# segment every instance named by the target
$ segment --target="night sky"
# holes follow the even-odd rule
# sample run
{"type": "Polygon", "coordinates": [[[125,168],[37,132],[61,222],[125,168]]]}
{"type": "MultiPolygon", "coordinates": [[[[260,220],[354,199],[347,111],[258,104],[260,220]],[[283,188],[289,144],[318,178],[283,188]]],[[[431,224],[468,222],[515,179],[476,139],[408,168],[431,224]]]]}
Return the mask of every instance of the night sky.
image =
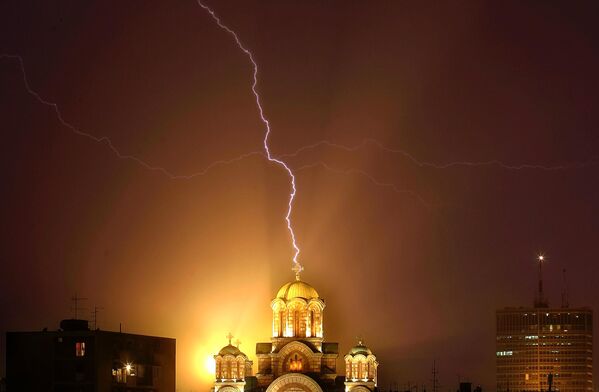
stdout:
{"type": "MultiPolygon", "coordinates": [[[[361,335],[380,360],[379,386],[387,389],[392,382],[430,385],[432,361],[436,359],[442,391],[455,390],[459,378],[495,390],[495,309],[507,306],[532,306],[536,285],[538,251],[546,254],[545,285],[551,305],[559,306],[565,267],[571,305],[599,308],[599,269],[596,249],[599,231],[599,6],[592,2],[509,2],[207,1],[224,23],[234,29],[259,63],[259,92],[272,129],[270,147],[296,171],[298,192],[292,215],[305,270],[302,275],[326,300],[324,339],[338,342],[343,356],[361,335]]],[[[293,279],[291,245],[284,219],[290,186],[286,172],[257,153],[189,179],[175,179],[115,155],[106,142],[78,135],[60,122],[54,110],[27,92],[18,59],[0,57],[0,180],[0,331],[56,329],[60,320],[72,316],[70,297],[75,293],[88,298],[86,316],[94,305],[105,307],[98,315],[100,329],[116,330],[177,338],[177,388],[207,390],[211,380],[205,361],[225,344],[229,330],[243,342],[240,348],[254,359],[255,342],[269,341],[271,330],[270,302],[279,286],[293,279]]],[[[264,131],[251,90],[252,66],[230,37],[193,1],[4,1],[0,3],[0,54],[21,55],[31,88],[45,100],[57,103],[65,122],[97,137],[107,136],[119,151],[180,176],[200,173],[213,162],[261,151],[264,131]]]]}

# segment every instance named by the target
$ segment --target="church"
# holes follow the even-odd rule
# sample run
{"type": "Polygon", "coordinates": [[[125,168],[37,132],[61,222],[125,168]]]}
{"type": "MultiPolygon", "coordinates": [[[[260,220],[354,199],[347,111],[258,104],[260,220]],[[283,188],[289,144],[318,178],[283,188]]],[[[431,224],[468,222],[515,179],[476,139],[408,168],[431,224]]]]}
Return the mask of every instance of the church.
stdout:
{"type": "Polygon", "coordinates": [[[301,267],[295,270],[295,280],[284,284],[277,292],[270,304],[272,311],[272,337],[270,342],[256,343],[257,373],[253,375],[253,362],[238,347],[231,344],[231,337],[229,334],[229,344],[221,349],[215,357],[215,380],[212,392],[375,392],[377,388],[377,371],[378,363],[373,353],[361,340],[344,356],[345,375],[337,375],[337,360],[339,356],[338,343],[326,342],[324,338],[324,317],[325,301],[319,295],[315,288],[300,279],[301,267]]]}

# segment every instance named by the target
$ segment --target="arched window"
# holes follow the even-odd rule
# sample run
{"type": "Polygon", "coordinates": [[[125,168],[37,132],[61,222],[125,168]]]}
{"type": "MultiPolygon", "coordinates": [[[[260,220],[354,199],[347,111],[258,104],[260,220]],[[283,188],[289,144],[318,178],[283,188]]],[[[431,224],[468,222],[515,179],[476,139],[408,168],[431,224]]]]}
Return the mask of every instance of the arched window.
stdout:
{"type": "Polygon", "coordinates": [[[293,336],[300,336],[300,314],[299,310],[295,309],[293,315],[293,336]]]}
{"type": "Polygon", "coordinates": [[[303,363],[303,359],[296,354],[295,354],[290,358],[288,366],[288,370],[292,372],[302,372],[303,370],[304,365],[303,363]]]}
{"type": "Polygon", "coordinates": [[[221,368],[222,366],[220,358],[219,357],[216,361],[215,376],[216,379],[220,379],[222,378],[221,373],[221,368]]]}
{"type": "Polygon", "coordinates": [[[237,372],[238,376],[238,379],[243,379],[244,377],[244,372],[243,361],[239,360],[237,364],[237,368],[238,368],[237,372]]]}
{"type": "Polygon", "coordinates": [[[284,336],[284,325],[285,327],[284,319],[285,317],[283,309],[279,310],[279,323],[278,336],[280,337],[284,336]]]}
{"type": "Polygon", "coordinates": [[[315,337],[316,336],[315,327],[315,313],[313,309],[311,309],[310,312],[310,335],[311,337],[315,337]]]}
{"type": "Polygon", "coordinates": [[[230,379],[234,379],[233,380],[237,379],[237,364],[235,363],[231,363],[234,361],[229,361],[231,372],[231,374],[230,379]]]}

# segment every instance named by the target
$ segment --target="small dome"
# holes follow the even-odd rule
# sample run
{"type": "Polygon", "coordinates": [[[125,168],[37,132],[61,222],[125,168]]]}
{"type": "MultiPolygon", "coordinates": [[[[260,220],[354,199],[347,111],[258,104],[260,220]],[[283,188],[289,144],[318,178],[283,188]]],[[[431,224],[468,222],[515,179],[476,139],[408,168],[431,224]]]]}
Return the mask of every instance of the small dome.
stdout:
{"type": "Polygon", "coordinates": [[[229,344],[221,349],[218,354],[219,356],[231,355],[235,356],[240,355],[246,356],[244,353],[239,350],[239,348],[229,344]]]}
{"type": "Polygon", "coordinates": [[[349,354],[353,356],[360,354],[365,355],[365,356],[372,355],[372,351],[366,346],[364,345],[360,342],[355,346],[350,349],[349,354]]]}
{"type": "Polygon", "coordinates": [[[305,282],[299,280],[295,280],[297,281],[290,282],[282,286],[278,291],[276,297],[281,299],[288,300],[295,298],[302,298],[306,299],[319,298],[317,291],[310,285],[305,282]]]}

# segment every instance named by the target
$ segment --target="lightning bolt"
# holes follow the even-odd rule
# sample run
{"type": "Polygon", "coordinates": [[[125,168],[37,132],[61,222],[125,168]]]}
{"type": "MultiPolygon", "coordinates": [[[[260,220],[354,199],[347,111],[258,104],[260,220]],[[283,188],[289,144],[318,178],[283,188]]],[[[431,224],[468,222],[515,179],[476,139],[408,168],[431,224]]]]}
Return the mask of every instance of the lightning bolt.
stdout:
{"type": "Polygon", "coordinates": [[[291,186],[291,191],[289,195],[287,212],[285,218],[292,242],[294,253],[293,258],[294,270],[299,280],[299,274],[303,269],[298,260],[300,249],[297,244],[296,238],[291,221],[291,216],[294,200],[297,192],[295,176],[289,166],[282,160],[273,156],[271,153],[268,142],[271,131],[270,124],[264,113],[260,96],[257,90],[258,78],[258,66],[251,51],[244,46],[235,31],[234,31],[224,24],[212,9],[203,4],[201,0],[197,0],[198,5],[207,11],[220,28],[230,34],[234,39],[240,50],[246,54],[252,65],[253,69],[253,82],[251,87],[259,113],[260,118],[265,127],[265,133],[263,141],[264,150],[268,161],[275,163],[284,169],[290,178],[291,186]]]}
{"type": "MultiPolygon", "coordinates": [[[[536,164],[508,164],[496,159],[485,161],[456,161],[442,164],[420,160],[410,153],[401,149],[389,148],[376,139],[368,138],[356,145],[350,146],[323,140],[302,147],[291,153],[281,154],[277,156],[272,155],[268,143],[271,132],[270,124],[264,113],[260,96],[257,89],[258,81],[258,66],[251,51],[243,45],[235,31],[224,25],[212,9],[203,4],[201,0],[197,0],[198,5],[208,12],[220,28],[232,35],[238,47],[249,59],[253,68],[253,81],[251,88],[259,112],[260,118],[265,127],[263,143],[264,152],[260,151],[252,151],[233,158],[214,161],[200,171],[189,174],[176,174],[161,166],[154,165],[136,156],[121,152],[107,136],[96,136],[77,127],[65,120],[57,104],[44,98],[32,88],[27,77],[23,59],[20,55],[8,54],[0,54],[0,59],[9,59],[18,61],[26,91],[40,103],[53,109],[60,123],[74,133],[108,147],[118,159],[132,161],[148,170],[158,172],[170,179],[178,179],[187,180],[204,175],[214,168],[219,166],[231,164],[253,156],[260,156],[284,169],[290,178],[291,186],[285,218],[290,235],[294,251],[293,259],[294,269],[298,274],[303,268],[298,261],[300,251],[296,239],[291,220],[293,205],[297,192],[296,183],[296,178],[290,166],[285,163],[284,158],[295,157],[308,150],[312,150],[322,146],[351,152],[355,152],[371,145],[382,151],[401,155],[420,168],[446,169],[457,167],[489,167],[493,166],[508,170],[536,170],[553,171],[575,169],[598,165],[599,161],[596,156],[586,161],[551,166],[536,164]]],[[[429,204],[418,194],[410,190],[399,189],[394,183],[380,181],[364,170],[352,168],[348,169],[337,169],[324,162],[320,161],[299,167],[296,172],[319,166],[331,172],[343,174],[357,174],[365,177],[372,183],[377,186],[388,188],[397,193],[413,195],[426,206],[430,208],[429,204]]]]}
{"type": "MultiPolygon", "coordinates": [[[[106,146],[119,160],[131,161],[145,169],[156,172],[172,180],[189,180],[206,174],[211,170],[219,166],[229,165],[254,156],[268,158],[264,151],[251,151],[230,159],[225,159],[214,161],[201,170],[190,174],[176,174],[161,166],[153,165],[136,156],[124,153],[118,149],[108,136],[96,136],[80,128],[65,120],[58,104],[47,99],[33,89],[27,76],[24,60],[20,55],[10,54],[0,54],[0,59],[8,59],[17,63],[22,76],[23,84],[28,94],[43,105],[52,108],[60,124],[75,134],[106,146]]],[[[316,167],[321,167],[333,173],[347,175],[355,174],[365,177],[374,185],[390,189],[399,194],[408,194],[418,199],[423,205],[430,207],[428,203],[419,195],[413,191],[400,189],[394,184],[379,181],[371,174],[361,169],[337,169],[324,162],[308,164],[295,169],[297,172],[316,167]]],[[[348,147],[324,140],[313,144],[302,147],[293,153],[280,155],[270,161],[275,163],[282,162],[283,157],[295,157],[308,150],[317,148],[322,145],[352,151],[362,148],[365,142],[355,147],[348,147]]],[[[289,227],[291,226],[290,217],[290,210],[288,210],[287,221],[289,227]]],[[[302,269],[298,262],[294,267],[302,269]]],[[[296,189],[293,182],[294,195],[296,189]]],[[[298,251],[295,255],[297,260],[298,251]]],[[[265,144],[268,138],[265,137],[265,144]]],[[[265,149],[269,149],[267,144],[265,149]]]]}
{"type": "Polygon", "coordinates": [[[326,140],[322,140],[309,145],[303,146],[293,152],[279,155],[279,159],[286,158],[295,157],[308,150],[312,150],[322,146],[328,147],[349,152],[355,152],[371,144],[382,151],[402,155],[415,165],[422,168],[445,169],[456,167],[489,167],[493,166],[508,170],[532,170],[555,171],[584,168],[590,166],[595,166],[599,164],[598,156],[594,156],[583,162],[575,162],[567,164],[550,166],[537,164],[508,164],[496,159],[484,161],[458,161],[440,164],[420,160],[410,153],[404,150],[400,149],[389,148],[379,141],[372,138],[367,138],[358,144],[351,146],[336,143],[326,140]]]}
{"type": "Polygon", "coordinates": [[[79,128],[65,120],[57,103],[49,101],[43,97],[31,87],[27,75],[24,64],[24,60],[21,56],[12,54],[0,54],[0,59],[5,59],[16,60],[19,65],[26,91],[40,103],[53,109],[60,124],[76,134],[108,147],[117,158],[122,160],[131,161],[150,171],[158,172],[172,180],[189,180],[206,174],[212,169],[218,166],[229,165],[253,156],[265,156],[261,151],[252,151],[230,159],[217,160],[211,163],[203,169],[197,172],[189,174],[176,174],[163,167],[150,164],[138,157],[121,152],[114,144],[110,138],[106,136],[96,136],[79,128]]]}
{"type": "Polygon", "coordinates": [[[361,169],[352,168],[344,169],[338,169],[324,162],[320,161],[318,162],[307,164],[294,169],[298,172],[308,169],[320,166],[329,171],[334,173],[347,175],[356,174],[364,177],[369,180],[373,184],[383,188],[387,188],[398,194],[407,194],[413,197],[423,204],[427,209],[431,210],[432,206],[424,198],[414,191],[405,189],[400,189],[396,184],[389,182],[382,182],[369,173],[361,169]]]}

